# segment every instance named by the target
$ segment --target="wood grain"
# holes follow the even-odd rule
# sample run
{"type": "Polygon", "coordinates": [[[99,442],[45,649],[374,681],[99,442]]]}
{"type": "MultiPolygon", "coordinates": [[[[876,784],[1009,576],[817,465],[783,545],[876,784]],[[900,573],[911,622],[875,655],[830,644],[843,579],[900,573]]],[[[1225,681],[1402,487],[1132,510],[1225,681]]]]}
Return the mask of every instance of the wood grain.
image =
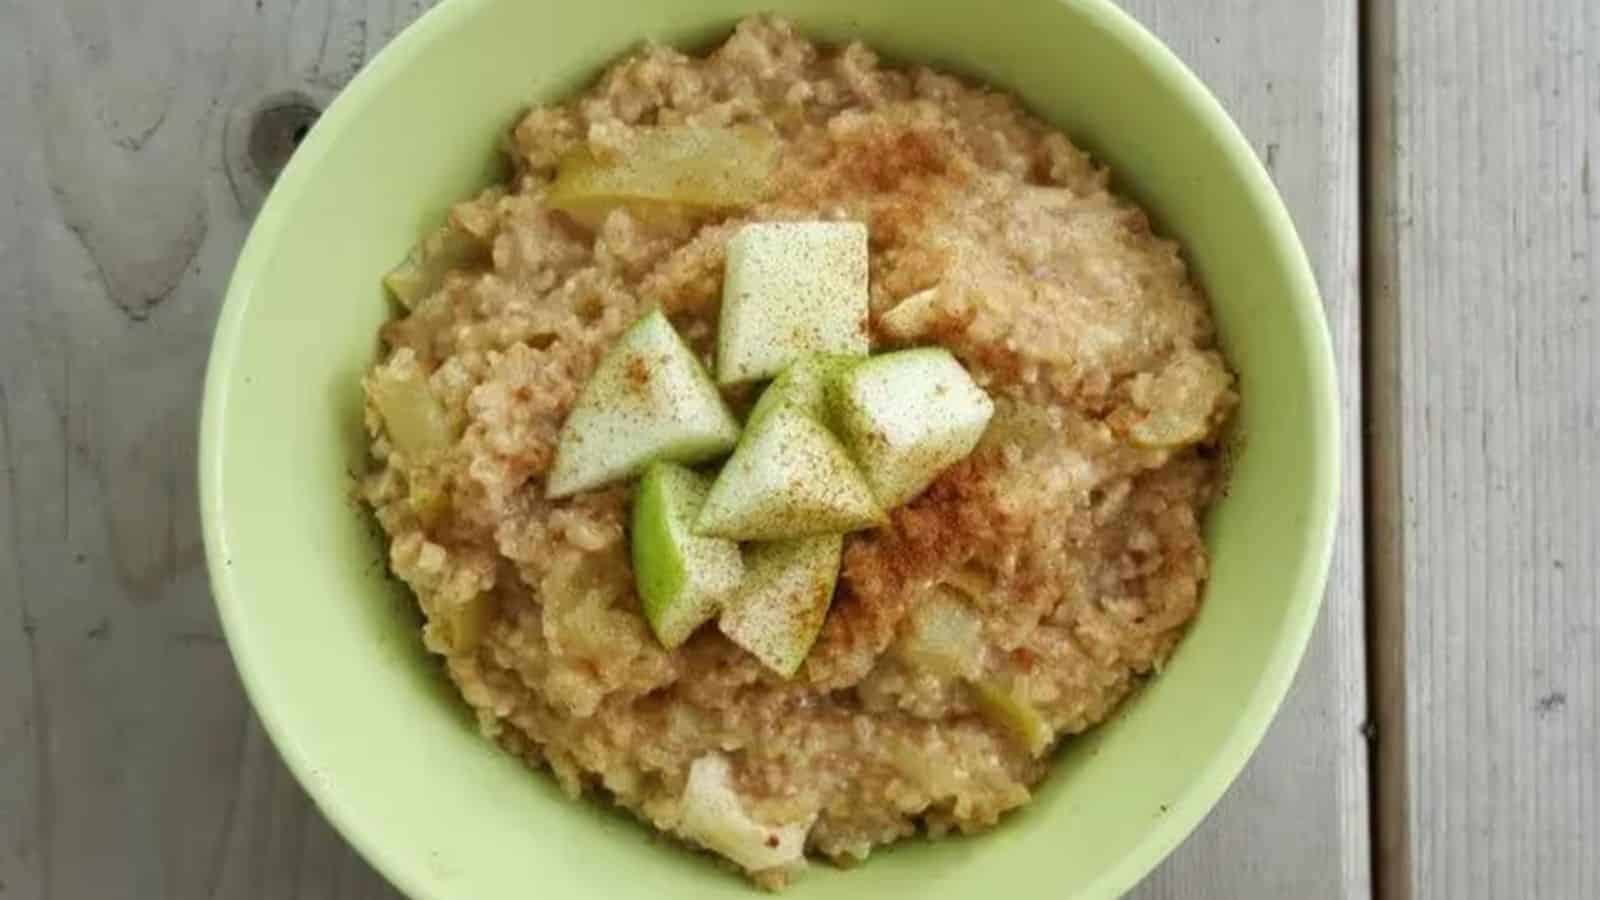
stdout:
{"type": "MultiPolygon", "coordinates": [[[[396,898],[326,825],[282,766],[245,705],[215,623],[202,568],[193,473],[199,387],[220,292],[266,183],[248,137],[260,110],[289,102],[323,105],[384,42],[428,4],[423,0],[168,0],[131,5],[105,0],[0,0],[0,532],[0,898],[396,898]]],[[[1142,897],[1366,896],[1366,785],[1362,745],[1361,544],[1346,527],[1325,616],[1290,701],[1249,769],[1203,828],[1140,889],[1142,897]]],[[[1138,0],[1128,5],[1206,77],[1274,170],[1317,263],[1343,364],[1347,422],[1358,422],[1353,0],[1324,0],[1305,6],[1268,2],[1138,0]]],[[[1346,526],[1358,521],[1360,494],[1347,489],[1346,526]]]]}
{"type": "Polygon", "coordinates": [[[1372,279],[1374,375],[1389,377],[1374,394],[1375,451],[1389,455],[1373,501],[1392,511],[1374,520],[1374,548],[1382,548],[1376,600],[1404,663],[1380,668],[1381,697],[1404,722],[1402,733],[1387,737],[1379,762],[1386,794],[1402,779],[1409,798],[1384,836],[1380,879],[1390,897],[1591,899],[1600,892],[1600,716],[1600,390],[1600,198],[1595,197],[1593,165],[1600,157],[1600,9],[1586,0],[1507,4],[1490,0],[1417,0],[1384,5],[1379,38],[1390,45],[1373,74],[1375,91],[1387,98],[1393,127],[1372,135],[1374,257],[1372,279]]]}
{"type": "Polygon", "coordinates": [[[1207,821],[1135,894],[1150,898],[1370,897],[1370,880],[1364,639],[1364,595],[1360,431],[1361,423],[1357,78],[1356,8],[1354,2],[1190,4],[1148,0],[1125,5],[1173,48],[1217,94],[1266,163],[1288,205],[1315,266],[1339,362],[1344,430],[1340,529],[1322,617],[1290,695],[1255,757],[1207,821]]]}
{"type": "MultiPolygon", "coordinates": [[[[22,301],[21,289],[28,276],[16,277],[24,258],[16,250],[24,225],[19,179],[8,174],[19,170],[25,153],[21,129],[0,127],[0,272],[12,274],[0,280],[0,882],[5,890],[26,898],[43,896],[36,841],[47,827],[41,785],[51,780],[39,740],[45,729],[41,722],[37,684],[37,656],[32,642],[37,627],[23,592],[19,456],[23,436],[17,431],[23,387],[7,362],[11,340],[6,337],[14,323],[9,311],[22,301]]],[[[0,4],[0,122],[19,122],[22,103],[20,52],[15,11],[8,5],[0,4]]]]}
{"type": "Polygon", "coordinates": [[[387,888],[335,837],[285,774],[253,725],[218,632],[203,573],[194,484],[196,420],[204,362],[220,293],[259,196],[230,185],[223,147],[229,116],[287,91],[325,101],[418,7],[397,4],[210,2],[115,3],[104,0],[0,5],[0,201],[0,293],[0,385],[4,388],[5,483],[0,510],[0,700],[0,801],[0,880],[9,899],[387,896],[387,888]]]}

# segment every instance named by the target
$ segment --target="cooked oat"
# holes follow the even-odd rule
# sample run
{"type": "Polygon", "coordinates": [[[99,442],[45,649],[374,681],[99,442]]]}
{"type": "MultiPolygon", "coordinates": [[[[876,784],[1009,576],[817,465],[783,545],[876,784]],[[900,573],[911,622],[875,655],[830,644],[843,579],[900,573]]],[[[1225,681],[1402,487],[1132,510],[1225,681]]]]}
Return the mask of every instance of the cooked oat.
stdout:
{"type": "MultiPolygon", "coordinates": [[[[1172,242],[1155,235],[1143,211],[1108,190],[1106,170],[1007,96],[923,67],[885,67],[867,46],[819,49],[782,20],[754,18],[703,58],[652,45],[615,64],[592,89],[569,102],[530,111],[510,135],[515,178],[452,210],[449,230],[469,247],[454,270],[384,331],[385,359],[369,373],[367,422],[375,465],[364,490],[390,540],[390,566],[414,591],[427,620],[422,636],[476,712],[483,732],[533,764],[547,765],[570,793],[599,792],[668,833],[680,826],[685,785],[695,759],[727,759],[739,802],[754,820],[776,827],[810,822],[807,851],[842,862],[915,832],[979,831],[1025,802],[1049,763],[980,710],[980,682],[1037,709],[1056,739],[1097,724],[1168,657],[1197,608],[1207,564],[1198,518],[1218,485],[1217,433],[1236,402],[1205,303],[1172,242]],[[726,239],[746,221],[820,218],[864,221],[869,227],[874,348],[935,343],[950,348],[997,401],[998,411],[981,447],[878,529],[848,537],[840,583],[823,633],[794,680],[777,678],[710,626],[672,653],[653,639],[633,591],[626,537],[627,486],[547,501],[542,487],[563,418],[604,349],[648,307],[658,304],[710,364],[726,239]],[[583,223],[543,202],[560,158],[582,146],[599,158],[626,153],[642,128],[675,125],[754,125],[780,136],[782,151],[765,200],[734,215],[699,216],[621,207],[583,223]],[[940,676],[894,650],[921,602],[952,590],[980,616],[982,651],[972,678],[940,676]],[[443,429],[439,449],[403,454],[379,411],[385,390],[406,383],[426,397],[423,429],[443,429]],[[884,314],[917,294],[885,327],[884,314]]],[[[761,884],[782,885],[792,866],[754,872],[761,884]]]]}

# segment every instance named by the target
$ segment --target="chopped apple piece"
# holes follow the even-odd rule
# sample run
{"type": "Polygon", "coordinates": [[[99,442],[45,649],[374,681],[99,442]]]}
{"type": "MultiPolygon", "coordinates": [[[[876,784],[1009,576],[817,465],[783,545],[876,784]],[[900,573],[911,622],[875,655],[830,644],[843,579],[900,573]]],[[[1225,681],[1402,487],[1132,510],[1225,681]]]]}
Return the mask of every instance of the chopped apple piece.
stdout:
{"type": "Polygon", "coordinates": [[[973,678],[981,670],[983,642],[981,621],[954,590],[937,584],[931,592],[911,613],[908,631],[895,646],[898,657],[914,666],[946,678],[973,678]]]}
{"type": "Polygon", "coordinates": [[[827,354],[811,354],[798,359],[785,369],[762,394],[747,418],[747,427],[752,427],[766,414],[777,408],[791,409],[825,424],[829,418],[826,389],[829,382],[846,369],[863,361],[862,357],[827,354]]]}
{"type": "Polygon", "coordinates": [[[571,219],[591,231],[600,231],[608,217],[614,210],[625,209],[634,224],[650,231],[675,231],[699,221],[704,215],[704,209],[660,201],[635,200],[623,202],[598,202],[591,204],[577,204],[560,207],[571,219]]]}
{"type": "Polygon", "coordinates": [[[717,377],[725,385],[774,377],[798,357],[815,352],[864,356],[869,350],[868,301],[868,258],[866,225],[855,222],[777,222],[746,225],[728,243],[718,344],[717,377]]]}
{"type": "Polygon", "coordinates": [[[941,471],[968,455],[979,441],[994,411],[994,403],[946,349],[925,348],[881,355],[843,372],[831,385],[832,408],[843,435],[879,501],[886,508],[899,505],[923,491],[941,471]]]}
{"type": "Polygon", "coordinates": [[[386,275],[383,280],[390,293],[408,310],[441,287],[448,272],[486,258],[490,249],[484,240],[452,222],[448,222],[427,236],[413,248],[406,260],[386,275]]]}
{"type": "Polygon", "coordinates": [[[573,151],[560,161],[556,178],[545,200],[551,207],[589,215],[599,208],[625,203],[669,203],[702,208],[728,208],[752,205],[764,195],[781,146],[774,135],[753,126],[724,127],[669,126],[639,130],[632,144],[611,158],[599,158],[586,146],[573,151]]]}
{"type": "Polygon", "coordinates": [[[449,605],[437,610],[433,618],[433,626],[440,631],[440,636],[454,652],[461,653],[471,652],[477,647],[492,617],[494,602],[493,596],[486,592],[478,592],[467,596],[452,598],[449,605]]]}
{"type": "Polygon", "coordinates": [[[1146,447],[1177,447],[1203,440],[1210,430],[1214,413],[1229,391],[1232,379],[1220,356],[1213,352],[1186,350],[1181,352],[1156,374],[1141,374],[1132,382],[1131,393],[1134,405],[1148,412],[1128,432],[1133,442],[1146,447]]]}
{"type": "Polygon", "coordinates": [[[549,498],[565,497],[632,477],[656,460],[696,464],[727,452],[738,441],[739,427],[704,368],[659,309],[648,314],[630,328],[603,357],[563,425],[547,486],[549,498]]]}
{"type": "Polygon", "coordinates": [[[939,288],[935,286],[905,297],[880,317],[879,325],[886,334],[898,341],[911,341],[921,337],[930,329],[940,295],[939,288]]]}
{"type": "Polygon", "coordinates": [[[1034,757],[1042,755],[1049,745],[1053,737],[1052,729],[1034,705],[1014,687],[993,680],[980,678],[971,682],[980,711],[992,723],[1008,732],[1034,757]]]}
{"type": "Polygon", "coordinates": [[[696,531],[701,535],[739,540],[770,541],[824,534],[839,534],[883,523],[884,516],[867,484],[842,445],[825,426],[792,410],[777,409],[764,416],[747,432],[717,478],[696,522],[696,531]]]}
{"type": "Polygon", "coordinates": [[[691,765],[682,800],[679,830],[684,836],[723,856],[750,872],[803,866],[805,840],[812,821],[772,826],[761,824],[750,817],[734,788],[728,758],[718,753],[710,753],[695,759],[691,765]]]}
{"type": "Polygon", "coordinates": [[[387,363],[374,371],[366,381],[366,389],[383,422],[394,449],[414,461],[447,448],[455,441],[455,430],[443,405],[430,389],[427,376],[409,349],[402,349],[387,363]]]}
{"type": "Polygon", "coordinates": [[[942,585],[970,601],[979,601],[989,595],[994,586],[994,578],[977,565],[969,563],[943,576],[942,585]]]}
{"type": "Polygon", "coordinates": [[[451,506],[451,483],[445,474],[434,468],[415,469],[408,474],[409,490],[407,500],[413,514],[424,528],[431,528],[440,521],[451,506]]]}
{"type": "Polygon", "coordinates": [[[786,678],[796,673],[821,629],[829,607],[840,567],[843,539],[841,535],[833,535],[759,544],[749,547],[745,560],[746,576],[744,583],[727,604],[718,625],[729,639],[758,658],[766,666],[786,678]]]}
{"type": "Polygon", "coordinates": [[[710,488],[709,480],[684,467],[669,463],[655,463],[645,472],[634,501],[631,520],[631,551],[636,584],[646,618],[661,643],[669,649],[682,644],[692,632],[718,613],[722,602],[740,583],[744,574],[739,547],[732,541],[697,536],[690,530],[710,488]]]}

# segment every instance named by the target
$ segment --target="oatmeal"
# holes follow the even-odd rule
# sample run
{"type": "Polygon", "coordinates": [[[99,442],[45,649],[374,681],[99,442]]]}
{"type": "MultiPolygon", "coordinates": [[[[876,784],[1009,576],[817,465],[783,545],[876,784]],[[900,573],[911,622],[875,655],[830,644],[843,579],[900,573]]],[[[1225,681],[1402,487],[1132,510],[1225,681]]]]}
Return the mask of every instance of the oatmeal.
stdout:
{"type": "MultiPolygon", "coordinates": [[[[603,795],[659,829],[713,848],[769,887],[792,878],[800,852],[846,864],[907,835],[980,831],[1028,800],[1058,740],[1102,722],[1142,679],[1160,670],[1197,610],[1208,567],[1199,518],[1218,487],[1218,433],[1237,401],[1205,304],[1173,243],[1154,234],[1144,211],[1109,191],[1107,171],[1009,97],[925,68],[889,68],[863,45],[819,49],[779,19],[754,18],[703,58],[652,45],[617,63],[584,95],[528,113],[510,133],[513,180],[460,205],[389,284],[409,308],[383,329],[384,358],[366,377],[373,469],[363,489],[389,539],[391,569],[413,589],[426,619],[423,634],[491,739],[555,775],[570,793],[603,795]],[[858,221],[868,228],[871,349],[938,345],[951,351],[995,403],[979,447],[875,527],[845,537],[840,574],[820,636],[792,678],[776,675],[712,626],[665,650],[642,615],[629,560],[627,484],[549,500],[545,489],[564,420],[604,352],[644,313],[658,307],[708,367],[714,361],[727,241],[747,223],[801,220],[858,221]],[[639,158],[672,127],[754,138],[768,177],[708,176],[709,202],[674,205],[670,195],[588,205],[552,199],[560,167],[639,158]],[[722,844],[703,836],[717,826],[742,834],[722,844]]],[[[739,385],[725,395],[742,413],[758,389],[739,385]]]]}

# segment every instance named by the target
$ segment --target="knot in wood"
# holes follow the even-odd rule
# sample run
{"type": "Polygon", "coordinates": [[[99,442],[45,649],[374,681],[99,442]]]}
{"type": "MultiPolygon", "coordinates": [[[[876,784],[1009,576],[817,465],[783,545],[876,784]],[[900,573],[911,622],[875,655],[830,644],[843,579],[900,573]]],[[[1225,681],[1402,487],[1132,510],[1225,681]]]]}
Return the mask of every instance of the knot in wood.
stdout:
{"type": "Polygon", "coordinates": [[[268,185],[275,180],[320,115],[320,110],[308,101],[299,99],[287,99],[265,105],[254,114],[250,126],[247,147],[251,167],[258,178],[268,185]]]}

